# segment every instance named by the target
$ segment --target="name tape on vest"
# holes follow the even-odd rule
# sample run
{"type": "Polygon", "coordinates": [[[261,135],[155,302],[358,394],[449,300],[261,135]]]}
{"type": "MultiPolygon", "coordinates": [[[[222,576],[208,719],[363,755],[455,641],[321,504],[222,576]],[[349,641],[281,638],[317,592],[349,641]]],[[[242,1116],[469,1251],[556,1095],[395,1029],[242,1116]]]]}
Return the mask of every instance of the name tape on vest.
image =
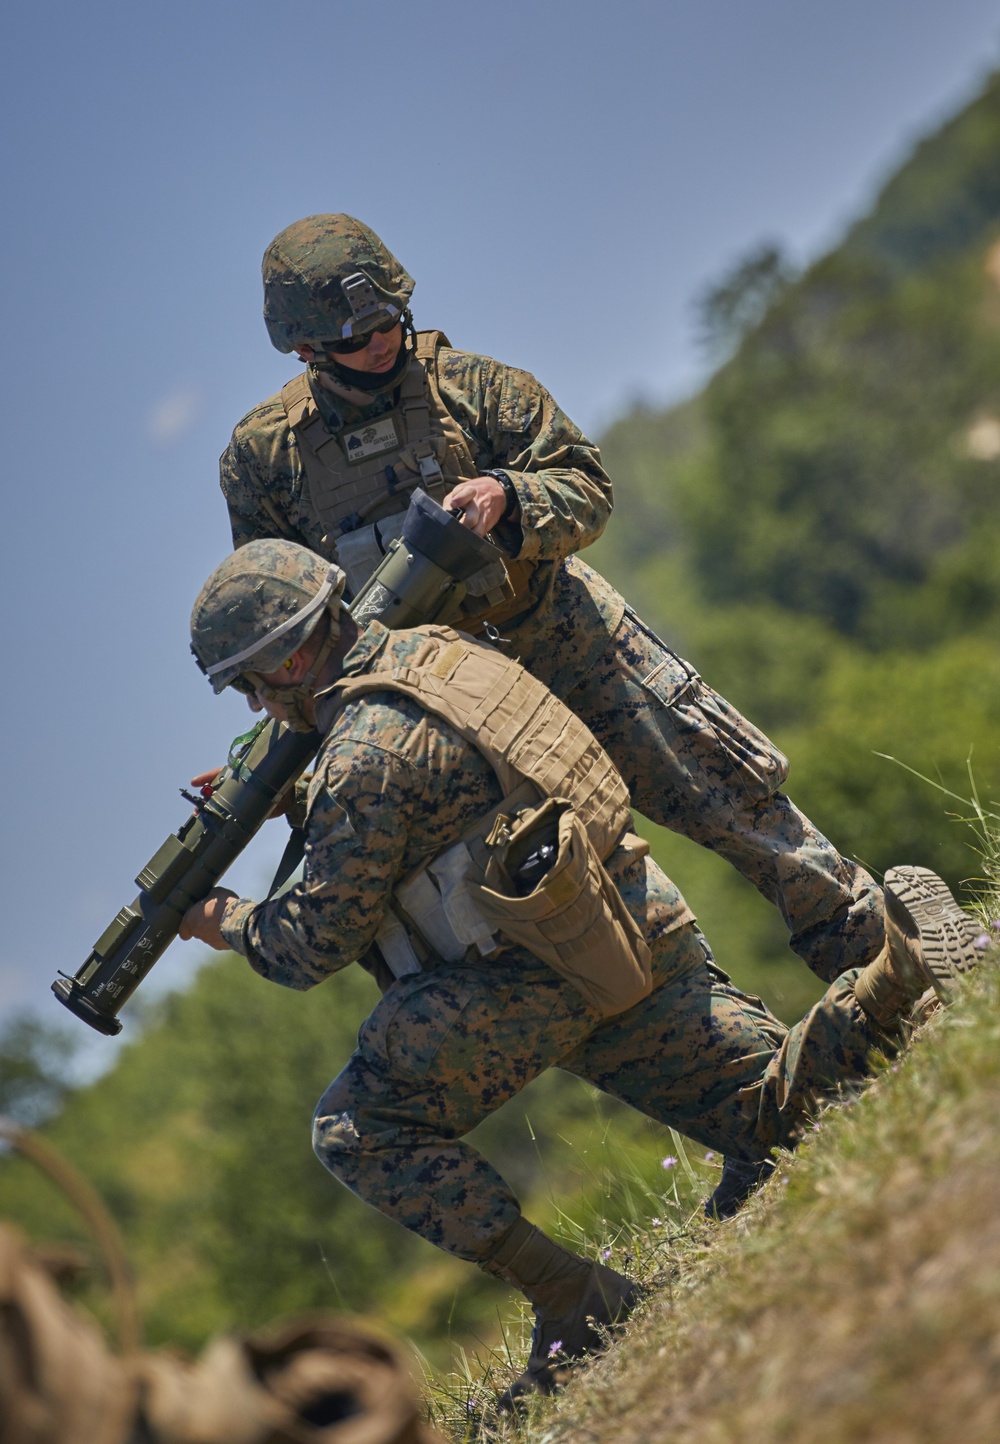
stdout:
{"type": "Polygon", "coordinates": [[[347,456],[349,461],[360,461],[372,456],[398,448],[400,443],[393,417],[386,417],[360,428],[343,433],[343,441],[347,456]]]}

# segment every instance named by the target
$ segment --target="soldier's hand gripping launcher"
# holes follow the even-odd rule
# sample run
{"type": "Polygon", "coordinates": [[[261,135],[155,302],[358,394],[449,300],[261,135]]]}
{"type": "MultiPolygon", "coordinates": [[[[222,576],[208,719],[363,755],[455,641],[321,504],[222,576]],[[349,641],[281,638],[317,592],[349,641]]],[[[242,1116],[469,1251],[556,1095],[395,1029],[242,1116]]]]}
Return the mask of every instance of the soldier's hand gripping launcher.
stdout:
{"type": "MultiPolygon", "coordinates": [[[[137,876],[138,896],[116,915],[74,977],[62,975],[51,986],[58,1000],[97,1031],[112,1037],[122,1030],[118,1012],[174,938],[186,910],[213,889],[272,812],[279,797],[293,785],[314,758],[322,739],[318,732],[299,733],[266,718],[249,733],[234,742],[227,765],[178,831],[167,839],[137,876]]],[[[410,502],[401,537],[394,542],[349,609],[359,628],[376,619],[396,629],[454,618],[466,594],[466,584],[489,568],[492,576],[501,556],[493,544],[478,537],[420,490],[410,502]]]]}

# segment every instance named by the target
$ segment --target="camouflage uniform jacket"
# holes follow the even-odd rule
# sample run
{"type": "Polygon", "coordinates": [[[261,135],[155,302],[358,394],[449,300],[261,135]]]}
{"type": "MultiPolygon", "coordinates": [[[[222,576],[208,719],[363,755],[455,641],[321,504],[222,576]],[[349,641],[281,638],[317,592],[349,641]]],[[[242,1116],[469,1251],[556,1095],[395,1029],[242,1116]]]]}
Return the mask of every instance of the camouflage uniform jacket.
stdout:
{"type": "MultiPolygon", "coordinates": [[[[530,609],[501,630],[511,639],[508,655],[518,656],[528,670],[562,696],[583,676],[599,655],[623,616],[624,600],[603,578],[572,555],[598,539],[612,510],[612,486],[601,465],[598,448],[579,431],[532,375],[491,359],[442,347],[437,354],[437,383],[446,408],[461,428],[479,470],[504,469],[518,493],[520,518],[495,528],[493,535],[507,553],[533,565],[530,609]]],[[[228,506],[235,548],[257,538],[281,536],[329,556],[311,508],[304,502],[305,470],[279,394],[253,409],[238,425],[220,463],[220,481],[228,506]]],[[[356,427],[392,408],[392,394],[360,410],[330,393],[310,370],[311,393],[329,429],[356,427]]]]}
{"type": "MultiPolygon", "coordinates": [[[[309,791],[304,879],[285,895],[260,904],[242,899],[226,906],[222,928],[224,938],[262,977],[292,988],[307,989],[355,960],[379,974],[379,968],[365,957],[374,940],[394,884],[458,838],[503,798],[498,778],[482,754],[443,721],[399,693],[377,691],[338,710],[320,752],[309,791]]],[[[671,975],[668,935],[693,918],[681,895],[652,860],[622,861],[627,855],[621,849],[608,859],[607,868],[653,950],[658,982],[671,975]]],[[[371,670],[374,665],[406,665],[422,641],[420,631],[390,632],[377,622],[369,625],[345,659],[344,670],[349,676],[371,670]]],[[[524,952],[525,963],[539,965],[524,952]]]]}

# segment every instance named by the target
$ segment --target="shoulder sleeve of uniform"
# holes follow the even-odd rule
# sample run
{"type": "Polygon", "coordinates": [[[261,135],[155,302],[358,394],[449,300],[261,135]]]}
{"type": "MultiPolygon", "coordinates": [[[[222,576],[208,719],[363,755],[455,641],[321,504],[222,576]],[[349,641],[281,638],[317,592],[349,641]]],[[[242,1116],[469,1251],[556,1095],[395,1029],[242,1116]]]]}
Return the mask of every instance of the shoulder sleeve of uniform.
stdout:
{"type": "Polygon", "coordinates": [[[491,371],[497,364],[492,358],[443,346],[436,351],[436,361],[439,384],[453,392],[472,395],[481,390],[491,371]]]}
{"type": "Polygon", "coordinates": [[[228,506],[234,546],[238,547],[251,540],[274,536],[297,541],[304,540],[293,523],[302,483],[302,470],[297,447],[286,417],[280,394],[276,394],[248,412],[235,427],[230,443],[220,458],[220,485],[228,506]]]}
{"type": "MultiPolygon", "coordinates": [[[[244,924],[245,953],[255,970],[270,980],[295,988],[309,988],[363,955],[376,937],[391,889],[403,865],[414,812],[423,793],[424,781],[393,749],[363,740],[348,718],[327,737],[310,785],[303,878],[284,895],[259,905],[244,924]]],[[[392,727],[384,722],[387,739],[392,727]]]]}
{"type": "Polygon", "coordinates": [[[455,838],[501,799],[500,783],[486,759],[447,725],[426,712],[414,699],[389,691],[373,692],[345,706],[325,739],[309,789],[303,881],[283,896],[258,906],[242,922],[241,947],[253,967],[265,977],[290,987],[307,988],[365,954],[377,935],[393,886],[427,857],[455,838]]]}
{"type": "Polygon", "coordinates": [[[495,457],[503,449],[528,444],[541,433],[564,445],[575,445],[589,453],[597,449],[560,409],[551,394],[532,373],[485,356],[442,348],[438,352],[438,379],[443,398],[451,411],[456,406],[467,414],[495,457]]]}
{"type": "Polygon", "coordinates": [[[488,467],[490,450],[488,432],[486,397],[488,393],[491,369],[495,364],[489,358],[441,346],[436,353],[437,381],[442,400],[453,418],[462,428],[473,455],[481,467],[488,467]]]}
{"type": "Polygon", "coordinates": [[[557,409],[551,395],[532,374],[522,369],[499,365],[494,383],[497,389],[496,408],[496,418],[497,428],[500,433],[512,438],[524,437],[530,434],[547,407],[557,409]]]}
{"type": "Polygon", "coordinates": [[[235,426],[229,448],[242,457],[249,459],[269,452],[277,434],[288,429],[286,416],[280,393],[276,393],[250,410],[235,426]]]}
{"type": "Polygon", "coordinates": [[[442,396],[449,409],[463,408],[464,422],[475,438],[474,454],[481,470],[504,469],[515,487],[520,505],[520,517],[516,523],[503,523],[497,534],[502,547],[526,561],[556,561],[591,544],[600,535],[610,514],[613,501],[611,483],[601,464],[599,450],[559,407],[550,393],[530,372],[487,358],[464,353],[444,352],[438,367],[442,396]]]}

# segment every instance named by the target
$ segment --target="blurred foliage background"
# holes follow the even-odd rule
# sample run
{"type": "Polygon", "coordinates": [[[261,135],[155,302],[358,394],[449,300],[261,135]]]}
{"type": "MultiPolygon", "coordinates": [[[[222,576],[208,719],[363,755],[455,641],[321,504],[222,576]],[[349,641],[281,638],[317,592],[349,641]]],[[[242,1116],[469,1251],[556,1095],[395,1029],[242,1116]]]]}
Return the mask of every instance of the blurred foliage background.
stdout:
{"type": "MultiPolygon", "coordinates": [[[[965,111],[922,144],[836,250],[797,277],[776,246],[761,246],[701,299],[704,342],[718,369],[701,395],[666,411],[636,405],[601,440],[618,502],[608,533],[589,554],[657,630],[791,756],[790,794],[841,848],[879,873],[894,861],[920,862],[941,871],[955,888],[974,886],[978,863],[960,801],[975,783],[986,802],[1000,791],[1000,658],[996,643],[1000,591],[1000,81],[995,77],[965,111]]],[[[188,991],[145,1011],[115,1071],[83,1089],[69,1086],[72,1036],[17,1022],[0,1037],[0,1109],[45,1130],[101,1189],[127,1236],[150,1339],[194,1347],[220,1327],[253,1325],[307,1307],[347,1308],[406,1332],[437,1361],[495,1331],[496,1286],[366,1209],[322,1171],[308,1146],[312,1104],[348,1055],[373,995],[368,978],[343,974],[304,996],[265,985],[234,957],[209,961],[188,991]]],[[[608,1240],[632,1219],[671,1209],[680,1217],[709,1186],[718,1163],[563,1075],[549,1074],[482,1128],[478,1140],[521,1192],[531,1216],[569,1237],[608,1240]]],[[[648,828],[656,855],[689,896],[725,968],[790,1021],[819,993],[814,980],[788,951],[779,917],[727,866],[664,829],[648,828]]],[[[78,1237],[78,1223],[46,1183],[16,1159],[0,1158],[0,1208],[35,1236],[78,1237]]],[[[83,1286],[100,1311],[100,1286],[83,1286]]]]}

